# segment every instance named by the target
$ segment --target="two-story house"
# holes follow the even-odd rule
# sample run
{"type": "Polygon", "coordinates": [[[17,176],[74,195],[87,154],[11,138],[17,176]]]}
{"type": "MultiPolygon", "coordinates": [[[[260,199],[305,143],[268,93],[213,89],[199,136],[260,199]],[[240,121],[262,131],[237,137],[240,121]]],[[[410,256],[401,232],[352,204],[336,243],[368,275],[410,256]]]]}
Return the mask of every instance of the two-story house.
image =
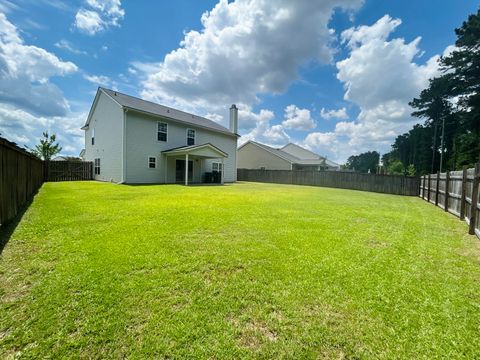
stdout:
{"type": "Polygon", "coordinates": [[[222,182],[236,182],[236,159],[238,116],[238,110],[234,104],[230,109],[230,130],[211,120],[114,91],[99,87],[86,122],[82,128],[85,132],[85,148],[83,152],[84,160],[94,162],[94,179],[118,183],[203,183],[209,173],[217,172],[222,182]]]}

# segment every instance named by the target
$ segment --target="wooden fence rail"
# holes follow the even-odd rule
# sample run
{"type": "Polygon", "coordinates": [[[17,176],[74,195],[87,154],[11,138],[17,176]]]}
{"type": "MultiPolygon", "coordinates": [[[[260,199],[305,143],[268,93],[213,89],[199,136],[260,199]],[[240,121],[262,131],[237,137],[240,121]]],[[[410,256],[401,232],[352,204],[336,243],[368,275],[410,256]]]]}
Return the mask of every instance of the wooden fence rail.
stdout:
{"type": "Polygon", "coordinates": [[[418,196],[420,178],[415,177],[395,176],[372,174],[366,174],[351,172],[321,171],[304,171],[282,170],[268,170],[238,169],[236,178],[240,181],[245,181],[275,183],[287,184],[308,185],[324,187],[340,188],[401,195],[418,196]]]}
{"type": "Polygon", "coordinates": [[[465,166],[462,171],[454,171],[443,173],[425,175],[420,178],[420,197],[429,202],[444,209],[444,211],[449,212],[463,220],[465,220],[469,226],[469,234],[475,234],[480,238],[480,211],[479,194],[480,172],[480,163],[474,168],[467,169],[465,166]]]}
{"type": "Polygon", "coordinates": [[[26,204],[41,186],[44,180],[44,167],[43,162],[6,139],[0,138],[0,227],[13,219],[26,204]]]}

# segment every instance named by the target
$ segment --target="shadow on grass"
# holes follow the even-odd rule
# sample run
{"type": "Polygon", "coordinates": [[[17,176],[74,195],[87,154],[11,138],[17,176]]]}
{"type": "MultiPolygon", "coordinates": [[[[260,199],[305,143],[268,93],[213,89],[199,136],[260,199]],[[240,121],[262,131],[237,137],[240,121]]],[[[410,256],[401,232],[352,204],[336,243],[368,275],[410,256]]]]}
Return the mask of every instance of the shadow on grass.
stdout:
{"type": "Polygon", "coordinates": [[[33,202],[34,196],[37,194],[35,193],[22,207],[14,218],[5,224],[0,227],[0,255],[2,254],[4,249],[9,241],[13,233],[20,222],[22,220],[23,216],[33,202]]]}

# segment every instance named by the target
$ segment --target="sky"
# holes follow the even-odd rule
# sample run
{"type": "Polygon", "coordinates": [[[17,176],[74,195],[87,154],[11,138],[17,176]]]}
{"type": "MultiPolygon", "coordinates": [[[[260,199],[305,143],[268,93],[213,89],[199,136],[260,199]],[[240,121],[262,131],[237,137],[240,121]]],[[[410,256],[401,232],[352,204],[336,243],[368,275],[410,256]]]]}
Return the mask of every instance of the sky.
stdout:
{"type": "Polygon", "coordinates": [[[429,79],[439,74],[438,58],[454,50],[455,30],[471,14],[478,10],[480,1],[466,0],[273,0],[200,1],[92,0],[67,1],[55,0],[0,0],[0,135],[22,146],[34,147],[45,130],[56,134],[65,155],[78,155],[84,144],[82,128],[99,85],[209,118],[228,127],[228,109],[234,102],[239,108],[239,144],[252,139],[278,148],[291,141],[341,164],[351,155],[373,150],[383,153],[388,152],[396,136],[407,131],[422,119],[412,118],[408,103],[426,87],[429,79]]]}

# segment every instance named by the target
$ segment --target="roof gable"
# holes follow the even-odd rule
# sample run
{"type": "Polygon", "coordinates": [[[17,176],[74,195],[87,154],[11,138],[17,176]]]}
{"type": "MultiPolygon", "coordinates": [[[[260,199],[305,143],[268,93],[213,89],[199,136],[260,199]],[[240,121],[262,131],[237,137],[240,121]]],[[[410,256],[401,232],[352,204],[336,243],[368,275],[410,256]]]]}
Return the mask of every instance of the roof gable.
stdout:
{"type": "Polygon", "coordinates": [[[296,163],[299,159],[293,156],[278,149],[250,140],[244,144],[237,149],[239,150],[248,144],[251,144],[278,157],[289,162],[290,163],[296,163]]]}
{"type": "Polygon", "coordinates": [[[112,90],[100,87],[99,89],[123,107],[129,109],[149,114],[154,116],[158,116],[172,120],[176,122],[192,126],[202,127],[203,128],[233,136],[238,136],[225,127],[209,119],[172,108],[152,102],[128,95],[112,90]]]}
{"type": "MultiPolygon", "coordinates": [[[[89,126],[91,119],[96,108],[99,100],[102,93],[100,86],[97,90],[94,100],[90,109],[85,123],[81,128],[83,130],[87,130],[89,126]]],[[[109,99],[109,101],[113,101],[114,103],[120,107],[121,107],[121,105],[105,93],[105,97],[109,99]]]]}
{"type": "Polygon", "coordinates": [[[177,148],[173,148],[168,150],[162,151],[162,153],[171,155],[175,155],[190,154],[209,158],[222,157],[228,157],[227,153],[210,143],[207,143],[199,145],[182,146],[177,148]]]}
{"type": "MultiPolygon", "coordinates": [[[[290,143],[279,149],[274,148],[267,145],[255,142],[256,141],[249,140],[238,148],[238,151],[247,144],[251,144],[280,158],[287,161],[292,164],[309,165],[327,165],[333,167],[338,167],[339,165],[329,160],[299,146],[295,144],[290,143]],[[316,156],[316,158],[311,157],[307,158],[301,158],[294,155],[292,148],[295,149],[297,148],[306,152],[309,154],[312,154],[316,156]],[[289,146],[290,153],[284,150],[289,146]]],[[[299,151],[300,155],[302,153],[299,151]]]]}
{"type": "Polygon", "coordinates": [[[289,143],[280,149],[280,151],[286,152],[302,160],[321,160],[325,159],[323,157],[296,144],[290,143],[289,143]]]}

